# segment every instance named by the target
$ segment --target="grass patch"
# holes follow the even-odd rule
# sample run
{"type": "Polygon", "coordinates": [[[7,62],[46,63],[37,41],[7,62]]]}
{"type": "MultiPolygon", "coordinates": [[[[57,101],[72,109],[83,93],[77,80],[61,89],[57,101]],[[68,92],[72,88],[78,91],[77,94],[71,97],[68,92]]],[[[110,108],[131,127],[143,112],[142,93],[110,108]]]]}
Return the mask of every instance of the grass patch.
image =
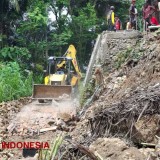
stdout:
{"type": "Polygon", "coordinates": [[[21,97],[30,96],[32,93],[32,74],[30,74],[24,75],[19,66],[18,63],[14,62],[10,62],[6,64],[5,63],[1,63],[0,66],[0,102],[4,101],[8,101],[16,99],[18,99],[21,97]]]}

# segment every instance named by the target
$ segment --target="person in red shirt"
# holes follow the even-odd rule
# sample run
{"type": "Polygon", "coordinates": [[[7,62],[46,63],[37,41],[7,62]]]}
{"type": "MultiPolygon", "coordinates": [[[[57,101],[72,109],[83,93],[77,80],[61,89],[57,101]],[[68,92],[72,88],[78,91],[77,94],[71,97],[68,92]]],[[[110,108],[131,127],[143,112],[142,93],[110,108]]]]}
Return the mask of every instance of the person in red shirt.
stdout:
{"type": "Polygon", "coordinates": [[[156,16],[155,18],[152,14],[150,17],[150,24],[153,25],[159,25],[158,20],[156,18],[156,16]]]}
{"type": "MultiPolygon", "coordinates": [[[[155,26],[159,25],[158,21],[154,15],[152,14],[150,14],[149,17],[148,27],[151,26],[155,26]]],[[[150,31],[153,31],[157,30],[157,28],[152,28],[152,30],[150,28],[150,31]]]]}
{"type": "Polygon", "coordinates": [[[145,28],[145,30],[148,30],[148,26],[152,25],[151,24],[150,19],[150,15],[152,15],[155,11],[155,7],[150,5],[148,1],[146,1],[146,2],[143,6],[142,10],[143,12],[143,16],[145,28]]]}
{"type": "Polygon", "coordinates": [[[120,30],[121,28],[121,23],[119,18],[117,17],[119,16],[115,16],[115,30],[120,30]]]}

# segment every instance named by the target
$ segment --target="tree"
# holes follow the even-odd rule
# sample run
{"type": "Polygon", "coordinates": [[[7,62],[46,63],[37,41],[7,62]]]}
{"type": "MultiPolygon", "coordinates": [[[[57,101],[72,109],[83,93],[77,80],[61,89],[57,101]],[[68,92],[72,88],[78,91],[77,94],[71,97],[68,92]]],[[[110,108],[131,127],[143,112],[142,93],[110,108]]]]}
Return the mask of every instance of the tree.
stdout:
{"type": "Polygon", "coordinates": [[[34,2],[29,8],[26,13],[26,15],[25,19],[21,20],[16,30],[17,36],[18,34],[16,41],[19,45],[19,46],[28,48],[32,56],[32,60],[35,61],[40,61],[45,57],[43,56],[47,45],[46,39],[47,29],[47,14],[46,9],[48,4],[44,3],[42,0],[38,1],[39,0],[35,1],[34,2]]]}
{"type": "Polygon", "coordinates": [[[89,54],[85,52],[86,50],[87,42],[92,40],[96,38],[97,35],[96,30],[97,20],[96,13],[93,6],[89,3],[86,6],[81,9],[78,10],[78,16],[72,15],[72,19],[73,21],[71,25],[72,30],[74,34],[73,40],[75,41],[78,49],[78,54],[79,54],[81,58],[80,60],[83,61],[88,57],[87,54],[89,54]]]}
{"type": "Polygon", "coordinates": [[[0,18],[3,20],[0,23],[0,48],[12,47],[16,46],[20,48],[26,48],[31,55],[31,61],[38,63],[43,63],[49,55],[55,55],[60,56],[64,54],[69,44],[73,43],[78,51],[77,54],[81,62],[87,59],[89,60],[89,55],[92,49],[91,46],[91,41],[95,40],[96,36],[104,30],[106,26],[105,22],[105,14],[106,8],[110,5],[120,4],[122,6],[123,3],[123,7],[116,7],[119,12],[122,18],[124,16],[123,12],[128,10],[127,4],[118,0],[114,1],[108,0],[109,1],[101,0],[78,0],[80,1],[72,0],[11,0],[4,0],[0,2],[2,8],[0,11],[0,18]],[[55,17],[54,21],[49,21],[48,16],[49,11],[53,13],[55,17]]]}

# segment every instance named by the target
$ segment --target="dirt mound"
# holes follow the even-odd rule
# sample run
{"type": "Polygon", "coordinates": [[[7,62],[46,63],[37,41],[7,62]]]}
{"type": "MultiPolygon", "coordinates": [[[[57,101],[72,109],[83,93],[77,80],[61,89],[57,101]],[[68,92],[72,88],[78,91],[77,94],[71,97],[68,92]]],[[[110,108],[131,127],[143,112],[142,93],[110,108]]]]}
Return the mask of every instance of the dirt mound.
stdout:
{"type": "MultiPolygon", "coordinates": [[[[130,135],[132,138],[131,134],[133,130],[136,130],[134,125],[146,115],[150,115],[159,114],[160,112],[159,108],[160,104],[160,58],[159,54],[160,46],[155,42],[149,41],[144,43],[144,40],[129,53],[133,55],[135,51],[139,50],[143,47],[144,50],[141,54],[141,56],[135,65],[128,64],[135,59],[131,59],[132,56],[127,57],[123,64],[122,63],[120,68],[111,73],[105,78],[105,82],[103,92],[100,96],[98,100],[93,103],[91,107],[87,111],[85,117],[88,119],[91,126],[90,130],[93,131],[93,134],[102,135],[109,134],[110,132],[116,134],[119,132],[122,133],[124,130],[126,135],[130,135]]],[[[158,135],[159,127],[158,127],[154,133],[158,135]]],[[[158,118],[157,125],[159,121],[158,118]]],[[[111,62],[114,63],[115,61],[111,62]]]]}
{"type": "Polygon", "coordinates": [[[117,160],[142,160],[146,158],[145,155],[141,153],[138,149],[134,147],[130,147],[130,148],[121,140],[117,138],[99,138],[91,144],[89,148],[96,154],[94,155],[100,155],[102,159],[117,160]]]}
{"type": "MultiPolygon", "coordinates": [[[[137,159],[141,160],[147,158],[142,153],[132,146],[137,145],[135,146],[143,147],[143,143],[150,143],[155,144],[151,147],[155,147],[158,142],[155,136],[159,136],[160,124],[159,126],[160,116],[160,56],[159,52],[160,48],[159,41],[155,36],[151,34],[144,38],[134,44],[134,48],[126,48],[126,52],[123,47],[123,52],[119,51],[113,56],[110,55],[110,63],[101,64],[103,71],[104,78],[104,82],[100,88],[101,90],[95,97],[92,102],[92,103],[85,113],[82,120],[78,124],[72,135],[78,139],[81,143],[89,145],[93,143],[95,146],[99,145],[101,146],[95,148],[102,154],[99,155],[104,155],[104,160],[108,156],[108,159],[137,159]],[[99,142],[97,138],[102,137],[112,137],[112,136],[121,138],[126,139],[129,143],[130,148],[122,151],[120,147],[120,155],[115,158],[114,151],[116,147],[112,144],[108,145],[103,140],[99,142]],[[109,157],[108,154],[106,157],[105,153],[110,152],[108,146],[112,146],[113,154],[111,154],[114,158],[109,157]],[[81,132],[81,136],[77,137],[76,134],[81,132]],[[105,148],[106,145],[106,151],[103,151],[103,147],[105,148]]],[[[149,153],[144,152],[148,156],[149,153]]],[[[114,42],[113,39],[111,46],[114,42]]],[[[114,46],[115,51],[116,46],[114,46]]]]}
{"type": "MultiPolygon", "coordinates": [[[[7,129],[8,126],[11,120],[15,118],[17,113],[20,111],[23,106],[30,103],[31,101],[31,99],[27,97],[28,98],[22,98],[18,100],[14,100],[9,102],[4,102],[0,103],[0,142],[6,141],[9,140],[9,135],[7,129]]],[[[0,149],[0,159],[13,159],[13,158],[15,154],[12,153],[15,152],[15,150],[4,150],[0,149]]],[[[12,140],[13,142],[13,139],[12,140]]]]}

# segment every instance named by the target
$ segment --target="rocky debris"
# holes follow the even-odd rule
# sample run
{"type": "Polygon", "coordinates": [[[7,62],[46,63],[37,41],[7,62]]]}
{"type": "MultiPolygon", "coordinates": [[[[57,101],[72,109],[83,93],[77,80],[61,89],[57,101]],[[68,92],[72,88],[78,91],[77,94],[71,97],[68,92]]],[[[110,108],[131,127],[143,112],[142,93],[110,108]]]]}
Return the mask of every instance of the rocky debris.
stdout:
{"type": "Polygon", "coordinates": [[[156,114],[154,115],[149,115],[143,116],[140,120],[135,123],[135,127],[137,135],[135,138],[136,138],[138,142],[139,141],[149,143],[155,143],[157,142],[157,138],[156,140],[155,135],[160,136],[160,131],[159,133],[160,129],[160,115],[156,114]]]}
{"type": "MultiPolygon", "coordinates": [[[[0,119],[0,125],[1,129],[0,133],[1,137],[0,141],[15,141],[22,142],[27,140],[28,141],[40,141],[42,140],[50,142],[55,136],[55,135],[59,134],[59,131],[69,132],[72,131],[75,126],[74,121],[78,120],[77,119],[75,115],[76,112],[75,101],[72,101],[75,103],[72,106],[71,103],[67,101],[57,101],[52,103],[52,106],[50,103],[44,104],[40,104],[36,102],[29,99],[25,100],[23,99],[20,101],[15,101],[11,102],[3,103],[0,104],[1,108],[0,109],[4,109],[3,116],[1,113],[1,117],[5,116],[5,119],[1,118],[0,119]],[[62,109],[60,107],[66,107],[62,109]],[[32,138],[36,138],[37,139],[32,139],[32,138]],[[12,111],[14,112],[9,112],[12,111]]],[[[22,152],[19,150],[14,149],[0,150],[0,159],[8,158],[6,159],[9,160],[14,159],[16,160],[20,158],[24,159],[28,158],[22,158],[22,152]]],[[[28,159],[34,159],[36,158],[29,157],[28,159]]]]}
{"type": "MultiPolygon", "coordinates": [[[[139,151],[145,155],[145,157],[149,158],[151,154],[152,155],[154,153],[155,149],[153,148],[140,148],[139,151]]],[[[150,160],[152,159],[147,159],[150,160]]]]}
{"type": "MultiPolygon", "coordinates": [[[[21,99],[8,102],[4,102],[0,103],[0,133],[1,141],[3,141],[8,137],[7,130],[8,130],[7,128],[9,125],[10,120],[14,118],[18,112],[19,112],[23,105],[27,104],[31,102],[31,99],[29,98],[21,98],[21,99]]],[[[13,123],[9,128],[9,129],[13,131],[15,126],[13,123]]]]}
{"type": "Polygon", "coordinates": [[[143,153],[141,153],[138,149],[134,147],[130,147],[129,149],[123,151],[122,153],[118,158],[118,160],[122,160],[120,159],[127,160],[146,160],[147,157],[144,156],[143,153]]]}
{"type": "Polygon", "coordinates": [[[29,125],[31,124],[25,122],[21,123],[12,123],[7,127],[8,135],[11,136],[17,135],[22,136],[31,136],[29,137],[33,136],[38,135],[41,133],[49,131],[54,131],[59,130],[68,131],[66,132],[73,130],[75,125],[72,121],[72,124],[68,122],[63,121],[63,120],[59,118],[57,119],[51,119],[53,120],[49,119],[48,121],[44,121],[44,118],[43,121],[43,127],[41,122],[40,124],[40,121],[36,121],[33,125],[29,125]]]}
{"type": "Polygon", "coordinates": [[[145,160],[146,158],[147,157],[136,148],[135,147],[131,147],[129,148],[123,141],[118,138],[99,138],[91,144],[89,148],[91,148],[89,149],[95,153],[95,155],[100,155],[98,156],[102,158],[100,159],[115,160],[145,160]]]}
{"type": "Polygon", "coordinates": [[[10,136],[14,135],[25,136],[32,136],[36,135],[40,133],[46,129],[54,131],[57,129],[68,131],[74,130],[73,129],[73,122],[71,126],[71,121],[77,120],[76,119],[76,108],[75,103],[74,101],[64,100],[54,101],[54,99],[52,103],[43,103],[41,104],[36,101],[34,101],[31,103],[23,107],[17,115],[11,120],[9,125],[7,126],[7,130],[10,136]],[[52,128],[57,128],[55,129],[50,129],[52,128]],[[28,115],[29,112],[29,117],[28,115]]]}
{"type": "Polygon", "coordinates": [[[84,142],[84,140],[86,137],[91,137],[91,132],[89,128],[88,127],[89,121],[86,119],[82,119],[81,121],[76,124],[76,128],[73,130],[74,131],[70,133],[71,136],[73,141],[78,141],[82,143],[83,143],[83,141],[86,145],[87,141],[84,142]]]}
{"type": "MultiPolygon", "coordinates": [[[[102,64],[104,72],[104,79],[105,83],[104,88],[105,88],[99,98],[92,104],[90,108],[86,111],[85,118],[89,120],[89,123],[92,123],[93,128],[91,126],[90,130],[93,131],[97,130],[97,134],[100,135],[100,130],[97,126],[99,123],[99,126],[103,126],[102,133],[107,133],[104,131],[111,127],[112,122],[114,127],[117,123],[119,126],[133,126],[129,129],[122,127],[120,130],[128,132],[133,131],[136,135],[137,140],[148,142],[153,141],[155,134],[158,134],[159,128],[159,120],[156,117],[153,121],[158,121],[157,123],[152,123],[155,125],[148,125],[144,132],[147,132],[146,135],[141,135],[143,131],[138,127],[143,120],[143,116],[150,114],[150,115],[159,114],[159,100],[160,96],[159,93],[160,87],[159,83],[160,79],[160,64],[159,51],[160,49],[158,43],[152,42],[144,38],[140,41],[141,43],[137,46],[135,42],[135,48],[131,49],[125,51],[128,55],[124,60],[118,70],[114,70],[113,66],[115,62],[116,58],[110,59],[111,63],[107,64],[107,66],[102,64]],[[147,134],[151,135],[150,132],[154,134],[151,137],[147,139],[147,134]],[[104,69],[108,67],[112,68],[112,70],[107,70],[106,73],[104,69]],[[119,122],[123,121],[127,121],[123,125],[119,122]],[[134,111],[131,113],[126,113],[127,109],[129,111],[134,111]],[[136,61],[134,60],[135,56],[139,56],[136,61]],[[141,51],[140,47],[144,47],[144,51],[141,51]],[[148,126],[150,128],[147,133],[148,126]],[[135,126],[131,121],[133,120],[135,126]],[[109,113],[105,113],[106,110],[109,113]],[[95,120],[97,123],[93,123],[95,120]],[[119,121],[116,120],[118,117],[119,121]],[[119,106],[121,108],[118,110],[119,106]],[[131,110],[134,108],[136,110],[131,110]],[[104,127],[105,124],[107,128],[104,127]],[[135,53],[139,52],[140,54],[135,53]],[[123,116],[121,117],[121,113],[123,116]],[[105,118],[108,116],[109,118],[105,118]],[[131,118],[133,115],[133,119],[131,118]],[[120,117],[122,118],[120,121],[120,117]]],[[[109,56],[112,55],[112,49],[108,51],[109,56]]],[[[120,52],[117,51],[114,56],[117,56],[120,52]]],[[[116,44],[116,39],[112,41],[116,44]]],[[[127,44],[129,40],[125,43],[127,44]]]]}
{"type": "MultiPolygon", "coordinates": [[[[62,100],[69,99],[70,97],[70,95],[66,94],[64,94],[62,95],[57,98],[59,101],[62,100]]],[[[58,105],[58,104],[55,100],[54,102],[58,105]]]]}
{"type": "Polygon", "coordinates": [[[96,66],[94,73],[95,74],[91,77],[95,80],[95,85],[97,86],[103,84],[104,83],[103,80],[104,79],[102,67],[100,66],[96,66]]]}
{"type": "Polygon", "coordinates": [[[2,155],[1,153],[0,155],[0,159],[2,159],[13,160],[14,156],[15,156],[14,151],[9,150],[3,151],[2,155]]]}

